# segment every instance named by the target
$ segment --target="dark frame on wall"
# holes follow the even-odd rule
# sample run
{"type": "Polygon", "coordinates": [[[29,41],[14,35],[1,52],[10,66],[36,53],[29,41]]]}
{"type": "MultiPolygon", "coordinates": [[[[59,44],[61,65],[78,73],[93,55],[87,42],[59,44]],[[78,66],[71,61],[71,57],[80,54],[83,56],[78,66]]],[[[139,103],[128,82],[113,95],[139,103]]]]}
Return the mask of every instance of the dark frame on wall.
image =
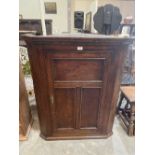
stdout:
{"type": "Polygon", "coordinates": [[[57,7],[56,2],[46,2],[44,3],[45,9],[45,13],[48,14],[57,14],[57,7]]]}

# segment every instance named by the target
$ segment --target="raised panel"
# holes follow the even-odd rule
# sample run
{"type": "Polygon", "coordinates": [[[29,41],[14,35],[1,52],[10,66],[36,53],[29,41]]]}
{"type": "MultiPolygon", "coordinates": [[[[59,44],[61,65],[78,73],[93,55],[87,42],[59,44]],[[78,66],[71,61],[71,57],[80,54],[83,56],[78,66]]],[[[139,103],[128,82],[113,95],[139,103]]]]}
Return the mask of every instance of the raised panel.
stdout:
{"type": "Polygon", "coordinates": [[[103,60],[101,59],[59,59],[61,60],[57,59],[57,61],[55,58],[54,63],[54,80],[57,81],[87,81],[98,80],[102,80],[103,72],[103,60]]]}
{"type": "Polygon", "coordinates": [[[74,113],[75,107],[74,109],[75,103],[74,105],[75,101],[75,89],[68,89],[58,88],[60,89],[55,89],[55,107],[56,123],[56,128],[74,128],[75,124],[75,111],[74,113]]]}
{"type": "Polygon", "coordinates": [[[99,112],[100,96],[100,90],[102,89],[98,88],[85,88],[81,89],[81,99],[80,116],[80,128],[97,128],[98,116],[99,112]]]}

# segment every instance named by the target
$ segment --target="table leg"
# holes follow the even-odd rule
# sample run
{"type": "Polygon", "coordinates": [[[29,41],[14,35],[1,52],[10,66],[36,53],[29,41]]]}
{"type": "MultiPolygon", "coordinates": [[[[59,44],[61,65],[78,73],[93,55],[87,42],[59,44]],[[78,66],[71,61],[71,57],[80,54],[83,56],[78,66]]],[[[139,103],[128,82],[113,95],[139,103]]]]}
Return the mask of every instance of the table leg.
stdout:
{"type": "Polygon", "coordinates": [[[135,107],[134,103],[131,103],[131,105],[130,114],[131,114],[129,122],[128,133],[129,136],[133,136],[134,132],[134,128],[135,114],[135,107]]]}

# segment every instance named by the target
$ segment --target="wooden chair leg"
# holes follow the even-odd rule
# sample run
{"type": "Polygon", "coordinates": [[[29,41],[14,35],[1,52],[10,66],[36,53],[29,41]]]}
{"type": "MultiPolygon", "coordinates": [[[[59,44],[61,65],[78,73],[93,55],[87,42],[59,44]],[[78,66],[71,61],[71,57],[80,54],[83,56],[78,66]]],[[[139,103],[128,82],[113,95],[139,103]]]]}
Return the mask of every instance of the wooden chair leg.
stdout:
{"type": "Polygon", "coordinates": [[[117,110],[117,114],[119,114],[119,110],[121,110],[121,107],[120,109],[122,102],[122,101],[124,97],[122,93],[121,91],[120,98],[117,110]]]}
{"type": "Polygon", "coordinates": [[[130,114],[131,114],[129,122],[128,133],[129,136],[133,136],[134,134],[134,127],[135,113],[135,109],[134,104],[131,104],[130,114]]]}

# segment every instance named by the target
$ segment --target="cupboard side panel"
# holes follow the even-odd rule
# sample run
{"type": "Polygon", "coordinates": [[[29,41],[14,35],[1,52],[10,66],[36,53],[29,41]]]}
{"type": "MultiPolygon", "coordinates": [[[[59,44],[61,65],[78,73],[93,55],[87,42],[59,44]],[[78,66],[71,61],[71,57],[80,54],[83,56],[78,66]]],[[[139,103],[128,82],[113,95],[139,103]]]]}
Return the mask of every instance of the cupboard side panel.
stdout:
{"type": "Polygon", "coordinates": [[[123,46],[119,49],[117,49],[117,55],[115,51],[115,53],[113,53],[114,57],[115,57],[114,62],[112,69],[113,70],[113,74],[115,74],[115,79],[113,79],[113,93],[111,98],[110,113],[108,120],[107,130],[108,132],[112,132],[112,130],[114,119],[116,112],[116,107],[118,99],[120,87],[121,77],[123,69],[123,64],[125,57],[125,56],[127,53],[128,48],[127,46],[123,46]]]}
{"type": "Polygon", "coordinates": [[[42,48],[38,48],[32,45],[28,46],[28,53],[30,61],[31,71],[33,80],[35,96],[37,104],[38,113],[40,126],[41,132],[41,134],[45,137],[51,136],[52,130],[52,124],[50,106],[50,102],[48,94],[48,90],[47,75],[46,55],[43,50],[42,48]]]}

